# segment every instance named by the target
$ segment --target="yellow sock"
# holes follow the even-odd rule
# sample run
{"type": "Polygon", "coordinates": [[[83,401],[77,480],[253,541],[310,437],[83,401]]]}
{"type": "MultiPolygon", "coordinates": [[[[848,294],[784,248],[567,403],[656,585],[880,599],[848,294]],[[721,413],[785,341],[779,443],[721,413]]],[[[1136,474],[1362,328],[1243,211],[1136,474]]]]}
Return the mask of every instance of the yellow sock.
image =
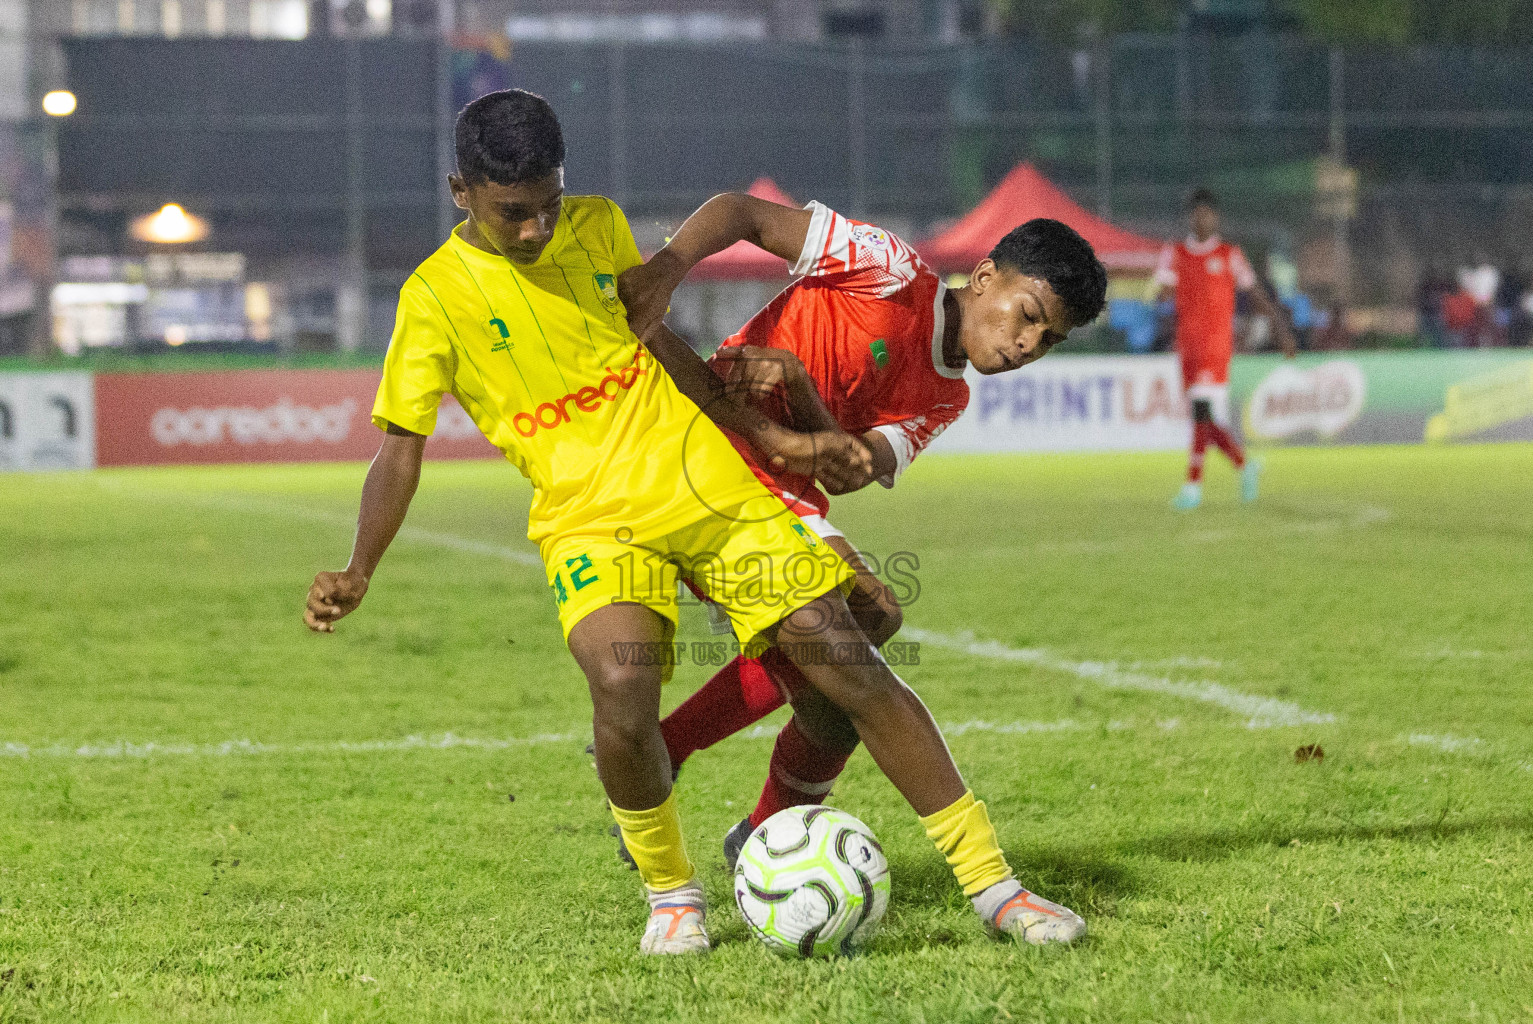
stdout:
{"type": "Polygon", "coordinates": [[[984,803],[976,800],[970,790],[951,806],[920,819],[929,837],[946,858],[966,896],[974,897],[992,885],[1011,877],[1012,873],[1003,855],[984,803]]]}
{"type": "Polygon", "coordinates": [[[673,791],[662,804],[650,810],[634,811],[624,810],[608,803],[622,833],[626,848],[633,857],[644,884],[652,891],[664,891],[681,887],[691,882],[696,873],[686,851],[673,791]]]}

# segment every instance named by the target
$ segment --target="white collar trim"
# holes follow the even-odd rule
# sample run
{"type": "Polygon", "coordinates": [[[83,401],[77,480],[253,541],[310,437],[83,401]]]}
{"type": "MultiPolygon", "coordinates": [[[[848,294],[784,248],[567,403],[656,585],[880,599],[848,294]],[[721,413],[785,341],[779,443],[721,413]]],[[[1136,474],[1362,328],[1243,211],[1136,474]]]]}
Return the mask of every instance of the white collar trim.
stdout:
{"type": "Polygon", "coordinates": [[[933,305],[934,323],[932,341],[932,353],[933,367],[938,374],[949,379],[961,379],[964,375],[964,367],[955,369],[945,365],[943,354],[943,345],[945,330],[945,317],[944,300],[947,289],[945,285],[939,281],[933,305]]]}
{"type": "Polygon", "coordinates": [[[1205,241],[1200,241],[1193,235],[1189,234],[1183,243],[1185,248],[1193,255],[1206,255],[1211,252],[1223,242],[1219,234],[1215,233],[1205,241]]]}

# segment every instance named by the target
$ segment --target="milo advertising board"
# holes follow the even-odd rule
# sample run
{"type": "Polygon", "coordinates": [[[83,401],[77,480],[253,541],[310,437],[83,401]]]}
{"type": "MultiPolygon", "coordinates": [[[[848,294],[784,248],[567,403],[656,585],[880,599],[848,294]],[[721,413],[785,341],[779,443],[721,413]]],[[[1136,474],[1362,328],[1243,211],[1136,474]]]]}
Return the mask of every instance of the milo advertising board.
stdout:
{"type": "Polygon", "coordinates": [[[1274,356],[1245,356],[1235,359],[1231,371],[1231,403],[1240,410],[1245,438],[1256,444],[1384,444],[1533,440],[1533,350],[1502,349],[1395,353],[1355,352],[1305,355],[1291,361],[1274,356]]]}

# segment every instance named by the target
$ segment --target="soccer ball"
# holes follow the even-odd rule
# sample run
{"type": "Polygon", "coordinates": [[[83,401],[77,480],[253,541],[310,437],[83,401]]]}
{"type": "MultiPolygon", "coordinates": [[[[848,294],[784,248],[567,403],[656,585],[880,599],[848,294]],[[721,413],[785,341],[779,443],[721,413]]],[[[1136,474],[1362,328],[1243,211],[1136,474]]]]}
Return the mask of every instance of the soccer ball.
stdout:
{"type": "Polygon", "coordinates": [[[872,938],[886,910],[890,889],[888,863],[877,840],[867,826],[849,813],[824,806],[795,806],[776,813],[755,830],[742,849],[735,872],[735,900],[752,931],[773,951],[789,957],[849,955],[872,938]]]}

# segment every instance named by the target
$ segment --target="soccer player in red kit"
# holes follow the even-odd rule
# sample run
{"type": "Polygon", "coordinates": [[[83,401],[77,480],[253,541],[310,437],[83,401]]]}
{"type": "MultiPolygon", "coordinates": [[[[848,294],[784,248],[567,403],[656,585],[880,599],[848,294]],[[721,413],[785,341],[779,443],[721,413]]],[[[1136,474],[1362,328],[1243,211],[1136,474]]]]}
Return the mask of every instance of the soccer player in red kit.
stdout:
{"type": "MultiPolygon", "coordinates": [[[[746,443],[736,445],[763,483],[858,574],[847,605],[871,643],[881,647],[901,626],[899,603],[827,517],[830,497],[877,482],[889,488],[928,444],[962,413],[968,402],[965,365],[989,375],[1019,368],[1043,356],[1075,327],[1094,321],[1105,301],[1106,273],[1088,243],[1062,222],[1037,218],[1013,230],[978,264],[965,287],[949,289],[904,241],[884,229],[846,218],[818,202],[797,210],[733,193],[708,201],[646,266],[645,297],[623,295],[636,331],[663,312],[672,290],[694,263],[744,238],[786,259],[797,279],[720,347],[711,364],[735,388],[749,389],[769,417],[807,431],[840,431],[859,439],[871,454],[871,472],[856,478],[847,469],[817,481],[763,464],[746,443]]],[[[725,854],[731,865],[754,827],[785,806],[821,802],[858,742],[843,720],[818,721],[798,706],[803,679],[781,651],[773,647],[758,658],[738,657],[661,723],[673,771],[687,758],[793,700],[797,710],[776,741],[767,782],[755,810],[725,837],[725,854]]]]}
{"type": "Polygon", "coordinates": [[[1202,504],[1201,480],[1206,449],[1210,443],[1222,450],[1239,472],[1241,501],[1252,502],[1258,497],[1260,460],[1248,460],[1229,431],[1228,373],[1234,345],[1234,321],[1237,291],[1247,295],[1256,311],[1269,319],[1287,355],[1292,356],[1296,346],[1287,322],[1260,284],[1241,248],[1220,238],[1217,199],[1207,188],[1194,190],[1188,203],[1191,234],[1181,242],[1164,247],[1154,279],[1162,298],[1173,294],[1176,314],[1175,346],[1180,358],[1185,391],[1193,415],[1193,432],[1187,480],[1172,502],[1176,509],[1191,510],[1202,504]]]}

